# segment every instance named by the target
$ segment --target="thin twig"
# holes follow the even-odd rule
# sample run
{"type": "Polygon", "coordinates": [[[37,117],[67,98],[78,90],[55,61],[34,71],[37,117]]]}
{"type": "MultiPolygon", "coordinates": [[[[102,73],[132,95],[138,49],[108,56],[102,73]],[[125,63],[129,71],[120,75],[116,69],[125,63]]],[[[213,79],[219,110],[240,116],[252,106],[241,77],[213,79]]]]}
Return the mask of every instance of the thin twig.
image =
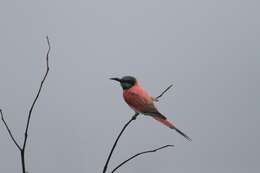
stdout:
{"type": "Polygon", "coordinates": [[[171,85],[166,88],[160,95],[155,98],[155,101],[160,101],[158,99],[164,95],[173,85],[172,83],[171,85]]]}
{"type": "MultiPolygon", "coordinates": [[[[103,169],[103,173],[105,173],[107,169],[109,162],[113,153],[118,141],[119,141],[119,139],[129,124],[134,120],[136,120],[136,119],[139,114],[140,113],[135,113],[134,117],[133,115],[132,117],[124,126],[120,132],[114,143],[109,155],[106,161],[105,165],[103,169]]],[[[171,85],[163,91],[160,95],[155,98],[157,102],[158,101],[159,101],[158,99],[164,95],[173,85],[171,85]]]]}
{"type": "Polygon", "coordinates": [[[24,150],[26,146],[28,134],[29,124],[30,126],[30,121],[33,109],[34,109],[35,104],[38,99],[44,83],[47,77],[49,70],[49,55],[51,48],[48,36],[46,38],[48,46],[48,50],[46,56],[46,66],[47,66],[45,74],[42,80],[36,96],[30,108],[28,117],[26,126],[25,133],[24,141],[22,149],[24,150]]]}
{"type": "Polygon", "coordinates": [[[113,146],[107,159],[107,160],[103,169],[103,173],[105,173],[107,169],[108,164],[110,160],[114,150],[117,144],[119,139],[128,125],[134,120],[136,119],[136,118],[139,114],[140,113],[135,113],[130,120],[126,123],[122,129],[113,145],[113,146]]]}
{"type": "Polygon", "coordinates": [[[48,50],[46,56],[46,71],[43,78],[42,79],[41,83],[36,96],[30,108],[26,125],[26,127],[24,135],[24,141],[22,149],[20,150],[22,167],[23,171],[23,173],[26,173],[25,162],[25,150],[27,142],[28,136],[28,131],[30,123],[32,112],[37,101],[41,92],[43,85],[46,79],[49,72],[49,55],[51,48],[48,36],[46,38],[48,46],[48,50]]]}
{"type": "Polygon", "coordinates": [[[110,172],[113,173],[119,168],[131,160],[140,155],[144,155],[143,154],[155,152],[162,149],[169,147],[174,147],[174,145],[166,145],[152,150],[148,150],[143,152],[138,153],[132,156],[126,160],[122,162],[116,167],[110,172]]]}
{"type": "Polygon", "coordinates": [[[2,110],[0,108],[1,118],[8,132],[10,137],[11,137],[12,140],[19,150],[21,150],[21,147],[20,146],[14,137],[12,133],[5,120],[4,117],[2,110]]]}

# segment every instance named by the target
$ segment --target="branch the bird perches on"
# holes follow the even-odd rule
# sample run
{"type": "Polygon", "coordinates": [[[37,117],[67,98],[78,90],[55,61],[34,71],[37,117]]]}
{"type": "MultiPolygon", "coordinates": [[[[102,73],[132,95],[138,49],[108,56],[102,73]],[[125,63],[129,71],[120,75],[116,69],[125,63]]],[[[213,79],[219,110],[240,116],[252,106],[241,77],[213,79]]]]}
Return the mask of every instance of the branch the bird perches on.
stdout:
{"type": "Polygon", "coordinates": [[[4,115],[2,109],[0,109],[1,119],[3,122],[10,137],[18,149],[20,153],[21,159],[22,169],[22,173],[27,173],[26,171],[25,156],[25,152],[28,136],[28,132],[31,118],[32,112],[37,101],[42,90],[43,85],[46,79],[49,72],[49,54],[51,49],[50,42],[48,36],[46,38],[48,46],[48,48],[46,56],[46,71],[44,75],[40,84],[40,86],[36,95],[31,106],[29,111],[25,129],[24,136],[23,145],[19,145],[17,141],[14,137],[6,121],[5,122],[4,115]]]}
{"type": "MultiPolygon", "coordinates": [[[[136,119],[139,114],[139,113],[136,112],[131,118],[123,127],[116,139],[109,154],[103,169],[103,173],[105,173],[107,170],[108,165],[110,161],[111,157],[118,142],[121,136],[130,123],[134,120],[136,120],[136,119]]],[[[145,151],[137,154],[129,158],[121,163],[116,167],[115,167],[111,173],[114,173],[118,168],[122,166],[129,161],[140,155],[152,152],[155,152],[161,149],[168,147],[173,147],[173,145],[165,145],[165,146],[152,150],[145,151]]],[[[154,98],[154,101],[159,101],[159,97],[160,98],[173,86],[172,84],[166,88],[160,95],[154,98]]]]}

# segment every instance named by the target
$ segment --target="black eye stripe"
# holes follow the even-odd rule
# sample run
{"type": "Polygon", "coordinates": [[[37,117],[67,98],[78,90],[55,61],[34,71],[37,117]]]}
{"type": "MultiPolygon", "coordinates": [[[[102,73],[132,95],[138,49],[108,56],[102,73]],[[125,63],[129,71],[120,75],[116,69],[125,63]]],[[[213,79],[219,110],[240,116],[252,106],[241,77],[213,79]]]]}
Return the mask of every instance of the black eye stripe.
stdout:
{"type": "Polygon", "coordinates": [[[135,83],[135,81],[127,80],[123,81],[126,83],[133,84],[135,83]]]}
{"type": "Polygon", "coordinates": [[[129,80],[122,80],[122,82],[127,83],[133,83],[133,81],[129,80]]]}

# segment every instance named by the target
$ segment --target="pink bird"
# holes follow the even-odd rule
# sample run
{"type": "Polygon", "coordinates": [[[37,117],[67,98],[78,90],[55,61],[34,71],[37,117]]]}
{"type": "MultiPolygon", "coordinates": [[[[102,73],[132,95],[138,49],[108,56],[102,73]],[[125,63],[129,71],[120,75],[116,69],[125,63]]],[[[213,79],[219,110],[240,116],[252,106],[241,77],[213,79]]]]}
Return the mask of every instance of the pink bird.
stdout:
{"type": "Polygon", "coordinates": [[[126,76],[122,78],[111,78],[109,79],[114,80],[120,82],[121,86],[123,89],[123,97],[125,101],[135,112],[150,116],[154,118],[156,120],[168,127],[172,129],[174,129],[188,140],[191,141],[191,138],[177,128],[174,124],[167,120],[167,118],[158,111],[154,104],[155,99],[148,94],[139,84],[135,77],[130,76],[126,76]]]}

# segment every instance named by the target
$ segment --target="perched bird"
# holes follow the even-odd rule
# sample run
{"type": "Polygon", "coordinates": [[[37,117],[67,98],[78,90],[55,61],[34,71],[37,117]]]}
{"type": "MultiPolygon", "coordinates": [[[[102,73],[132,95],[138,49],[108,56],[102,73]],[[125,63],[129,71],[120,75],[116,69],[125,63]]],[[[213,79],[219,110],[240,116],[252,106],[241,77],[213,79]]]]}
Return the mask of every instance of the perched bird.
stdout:
{"type": "Polygon", "coordinates": [[[152,117],[166,126],[172,129],[174,129],[188,140],[191,141],[191,138],[177,128],[174,124],[167,120],[167,118],[158,111],[154,104],[155,99],[148,94],[140,85],[136,78],[131,76],[125,76],[121,78],[111,78],[109,79],[114,80],[120,83],[123,90],[123,97],[125,101],[135,112],[150,116],[152,117]]]}

